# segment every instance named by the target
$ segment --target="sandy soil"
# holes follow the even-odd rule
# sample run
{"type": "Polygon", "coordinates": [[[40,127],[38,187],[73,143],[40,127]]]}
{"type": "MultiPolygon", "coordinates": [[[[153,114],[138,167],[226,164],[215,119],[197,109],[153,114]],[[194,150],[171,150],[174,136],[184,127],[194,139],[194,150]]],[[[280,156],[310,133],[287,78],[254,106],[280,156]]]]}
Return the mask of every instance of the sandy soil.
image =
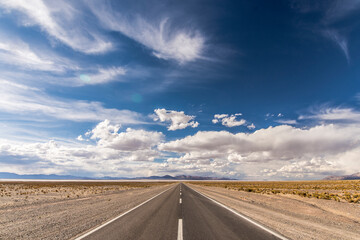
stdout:
{"type": "Polygon", "coordinates": [[[100,186],[86,189],[80,188],[71,189],[73,188],[56,189],[52,188],[28,189],[21,188],[15,189],[12,187],[7,188],[3,186],[4,194],[0,198],[0,239],[70,239],[116,216],[137,205],[169,187],[169,185],[156,186],[145,188],[113,187],[100,186]]]}
{"type": "Polygon", "coordinates": [[[189,186],[218,201],[234,209],[243,214],[291,239],[360,239],[360,204],[358,204],[311,198],[306,198],[293,195],[271,195],[238,191],[217,187],[208,187],[189,184],[189,186]]]}

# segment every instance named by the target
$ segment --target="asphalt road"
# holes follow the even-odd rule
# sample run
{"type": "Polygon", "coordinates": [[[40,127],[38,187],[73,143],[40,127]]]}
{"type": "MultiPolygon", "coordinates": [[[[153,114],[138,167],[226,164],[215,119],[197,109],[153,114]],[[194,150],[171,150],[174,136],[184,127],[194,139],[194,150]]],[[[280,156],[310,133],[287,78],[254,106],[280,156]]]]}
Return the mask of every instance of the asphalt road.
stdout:
{"type": "Polygon", "coordinates": [[[126,239],[133,240],[138,239],[155,240],[160,239],[169,240],[173,239],[183,240],[201,240],[224,239],[228,240],[235,239],[246,239],[263,240],[280,239],[271,233],[240,217],[193,190],[186,185],[181,183],[175,186],[123,216],[93,232],[82,239],[91,240],[103,240],[126,239]]]}

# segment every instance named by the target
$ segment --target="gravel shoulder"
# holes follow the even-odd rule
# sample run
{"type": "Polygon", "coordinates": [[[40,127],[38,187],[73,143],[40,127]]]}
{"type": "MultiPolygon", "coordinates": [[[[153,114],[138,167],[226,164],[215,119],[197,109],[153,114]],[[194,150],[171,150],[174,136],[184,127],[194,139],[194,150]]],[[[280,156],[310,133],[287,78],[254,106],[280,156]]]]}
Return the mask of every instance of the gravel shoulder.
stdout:
{"type": "Polygon", "coordinates": [[[235,210],[272,229],[291,239],[342,239],[346,240],[353,239],[359,239],[360,233],[360,204],[340,202],[296,196],[286,195],[270,195],[231,190],[223,188],[203,186],[187,184],[192,188],[235,210]]]}
{"type": "Polygon", "coordinates": [[[43,202],[39,196],[38,201],[31,201],[26,204],[15,201],[11,205],[9,201],[5,204],[0,204],[0,239],[73,239],[80,234],[95,227],[143,202],[170,187],[170,185],[163,185],[144,188],[126,189],[112,193],[107,193],[76,198],[64,199],[47,199],[43,202]]]}

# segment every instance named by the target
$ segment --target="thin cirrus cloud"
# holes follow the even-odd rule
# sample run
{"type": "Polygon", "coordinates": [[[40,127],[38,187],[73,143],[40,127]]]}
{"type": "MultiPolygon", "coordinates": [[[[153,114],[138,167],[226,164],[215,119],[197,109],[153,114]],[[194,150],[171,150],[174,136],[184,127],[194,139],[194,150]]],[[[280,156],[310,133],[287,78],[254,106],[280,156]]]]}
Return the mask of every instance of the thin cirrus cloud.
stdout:
{"type": "Polygon", "coordinates": [[[332,30],[327,30],[324,32],[325,36],[326,36],[331,40],[335,42],[342,51],[346,58],[349,63],[350,59],[350,56],[348,48],[348,43],[346,38],[338,33],[338,31],[331,29],[332,30]]]}
{"type": "MultiPolygon", "coordinates": [[[[24,67],[27,68],[39,70],[49,70],[51,71],[55,69],[53,61],[43,59],[37,55],[37,54],[30,50],[29,46],[25,43],[21,42],[14,44],[14,42],[6,42],[2,41],[0,44],[0,58],[1,62],[24,67]]],[[[2,40],[5,38],[1,38],[2,40]]]]}
{"type": "MultiPolygon", "coordinates": [[[[48,83],[55,85],[75,87],[80,87],[90,85],[98,85],[105,84],[111,82],[124,82],[126,81],[125,77],[127,73],[128,69],[124,67],[120,66],[104,67],[95,67],[91,68],[88,66],[83,68],[81,67],[78,68],[77,71],[69,71],[71,76],[67,76],[61,77],[61,81],[59,81],[60,76],[46,76],[45,80],[47,84],[48,83]]],[[[30,79],[32,79],[32,76],[26,76],[30,79]]],[[[40,81],[35,79],[34,81],[40,81]]]]}
{"type": "Polygon", "coordinates": [[[304,14],[307,14],[315,12],[321,13],[321,17],[320,21],[313,26],[314,30],[320,33],[325,37],[334,42],[340,49],[342,51],[348,62],[350,62],[350,55],[348,45],[348,38],[346,32],[349,32],[350,28],[346,27],[345,29],[341,27],[341,21],[345,20],[353,14],[360,10],[360,2],[357,0],[338,0],[321,2],[309,1],[304,1],[293,0],[291,3],[293,8],[304,14]]]}
{"type": "Polygon", "coordinates": [[[29,27],[30,26],[37,26],[48,35],[66,45],[77,51],[89,54],[97,54],[106,52],[113,48],[113,44],[92,28],[90,24],[85,21],[85,18],[82,12],[68,2],[62,1],[53,1],[31,0],[27,1],[15,0],[0,0],[0,7],[8,11],[14,11],[22,14],[21,25],[29,27]]]}
{"type": "Polygon", "coordinates": [[[31,49],[28,44],[18,39],[4,40],[10,38],[2,36],[0,38],[0,62],[7,65],[11,65],[17,67],[22,71],[26,70],[28,71],[40,71],[44,73],[56,73],[62,75],[60,82],[58,76],[56,77],[50,75],[46,75],[46,82],[59,85],[73,86],[94,85],[107,83],[113,81],[123,81],[122,76],[126,75],[127,69],[121,66],[103,67],[90,68],[88,65],[86,68],[71,60],[59,56],[54,52],[45,50],[31,49]],[[64,76],[65,75],[74,72],[84,72],[76,77],[77,78],[64,76]]]}
{"type": "Polygon", "coordinates": [[[170,60],[175,60],[180,63],[184,63],[203,58],[203,53],[205,46],[205,37],[197,30],[189,28],[179,28],[172,25],[170,18],[165,17],[160,20],[146,19],[138,14],[134,14],[126,17],[119,12],[115,12],[105,5],[98,5],[90,4],[90,7],[95,15],[96,15],[105,28],[115,31],[117,31],[147,47],[152,51],[153,55],[161,59],[170,60]]]}
{"type": "Polygon", "coordinates": [[[341,29],[337,29],[336,24],[350,15],[356,11],[360,9],[360,1],[356,0],[343,0],[341,1],[337,0],[330,4],[324,11],[324,16],[322,20],[322,24],[323,24],[325,29],[324,31],[324,35],[337,44],[344,54],[348,62],[350,62],[350,56],[348,46],[348,41],[346,35],[339,33],[341,29]]]}
{"type": "MultiPolygon", "coordinates": [[[[74,85],[80,86],[85,85],[94,85],[107,83],[113,81],[122,81],[121,76],[124,76],[126,73],[126,69],[123,67],[118,66],[118,67],[101,68],[97,69],[97,72],[90,74],[80,74],[77,79],[71,83],[74,85]]],[[[71,82],[74,79],[70,79],[71,82]]]]}
{"type": "Polygon", "coordinates": [[[90,122],[101,121],[105,119],[110,119],[120,123],[136,124],[145,123],[144,118],[141,114],[128,110],[122,110],[106,108],[99,102],[89,101],[74,100],[55,98],[48,95],[40,89],[4,80],[0,80],[0,111],[6,113],[17,114],[19,117],[24,116],[32,116],[34,121],[40,117],[67,120],[78,122],[90,122]]]}
{"type": "Polygon", "coordinates": [[[14,38],[1,34],[0,39],[0,62],[7,65],[12,65],[18,67],[22,69],[31,70],[35,70],[49,72],[56,72],[61,73],[67,70],[71,70],[79,68],[73,62],[67,59],[57,56],[50,52],[40,51],[32,49],[28,44],[19,39],[14,38]]]}
{"type": "Polygon", "coordinates": [[[328,5],[328,9],[326,9],[325,14],[323,21],[330,24],[342,19],[343,18],[353,13],[360,8],[360,1],[356,0],[334,0],[332,4],[328,5]]]}
{"type": "Polygon", "coordinates": [[[171,123],[168,127],[168,131],[173,131],[190,127],[194,128],[198,127],[199,123],[196,121],[192,121],[195,117],[196,116],[187,115],[182,111],[178,111],[162,109],[155,109],[154,111],[156,115],[154,116],[153,117],[154,121],[167,122],[171,123]]]}
{"type": "Polygon", "coordinates": [[[295,120],[289,119],[278,119],[280,120],[276,120],[274,121],[282,124],[294,125],[299,123],[295,120]]]}
{"type": "Polygon", "coordinates": [[[360,122],[360,112],[352,108],[330,107],[326,107],[328,108],[323,108],[319,110],[313,111],[311,111],[311,113],[298,116],[300,120],[308,119],[312,119],[326,121],[348,122],[352,122],[355,123],[360,122]]]}

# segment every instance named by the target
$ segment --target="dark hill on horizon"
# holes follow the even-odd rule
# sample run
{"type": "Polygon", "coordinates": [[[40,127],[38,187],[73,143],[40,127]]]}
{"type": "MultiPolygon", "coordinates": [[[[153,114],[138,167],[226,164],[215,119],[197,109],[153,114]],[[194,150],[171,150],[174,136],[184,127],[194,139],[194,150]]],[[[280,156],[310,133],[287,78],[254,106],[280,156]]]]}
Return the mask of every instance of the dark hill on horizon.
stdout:
{"type": "Polygon", "coordinates": [[[323,179],[324,180],[359,180],[360,178],[360,172],[355,173],[350,175],[336,176],[329,176],[323,179]]]}

